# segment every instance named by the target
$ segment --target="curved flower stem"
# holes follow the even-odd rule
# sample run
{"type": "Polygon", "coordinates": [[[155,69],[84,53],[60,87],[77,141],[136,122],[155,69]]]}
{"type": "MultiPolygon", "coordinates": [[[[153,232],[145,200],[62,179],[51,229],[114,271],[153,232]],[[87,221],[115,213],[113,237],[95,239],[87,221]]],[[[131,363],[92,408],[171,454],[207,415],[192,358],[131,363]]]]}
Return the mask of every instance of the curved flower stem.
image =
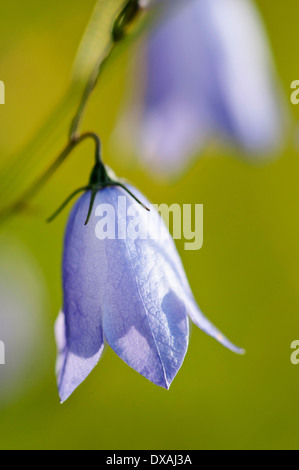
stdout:
{"type": "Polygon", "coordinates": [[[27,207],[27,202],[35,196],[42,188],[54,174],[58,168],[62,165],[69,155],[74,149],[78,145],[85,140],[89,138],[94,139],[96,146],[96,154],[99,155],[100,153],[100,141],[97,135],[91,132],[87,132],[69,142],[66,146],[60,153],[55,160],[47,170],[27,189],[17,201],[0,213],[0,222],[4,221],[14,214],[20,212],[27,207]]]}
{"type": "Polygon", "coordinates": [[[69,135],[70,141],[74,139],[77,134],[87,105],[91,94],[95,88],[101,74],[112,54],[117,44],[126,37],[127,27],[134,21],[140,10],[140,8],[138,0],[128,0],[116,18],[114,22],[111,34],[111,39],[104,52],[99,58],[89,80],[85,89],[76,114],[72,122],[69,135]]]}
{"type": "Polygon", "coordinates": [[[138,13],[140,8],[137,0],[128,0],[114,22],[111,32],[111,39],[103,55],[100,56],[92,73],[84,91],[77,111],[72,121],[69,136],[69,140],[67,144],[59,154],[54,162],[23,194],[16,202],[0,212],[0,223],[7,219],[14,214],[20,212],[26,208],[28,204],[28,200],[35,196],[48,181],[79,143],[88,138],[94,139],[96,146],[96,160],[100,162],[100,141],[97,135],[91,132],[85,133],[80,135],[79,130],[80,125],[90,97],[105,66],[110,58],[115,47],[126,35],[127,29],[138,13]]]}
{"type": "Polygon", "coordinates": [[[90,97],[92,93],[96,86],[98,79],[109,59],[114,49],[116,44],[112,42],[110,42],[104,54],[100,57],[98,62],[87,84],[82,97],[76,114],[71,124],[69,136],[70,141],[75,139],[79,129],[82,120],[90,97]]]}

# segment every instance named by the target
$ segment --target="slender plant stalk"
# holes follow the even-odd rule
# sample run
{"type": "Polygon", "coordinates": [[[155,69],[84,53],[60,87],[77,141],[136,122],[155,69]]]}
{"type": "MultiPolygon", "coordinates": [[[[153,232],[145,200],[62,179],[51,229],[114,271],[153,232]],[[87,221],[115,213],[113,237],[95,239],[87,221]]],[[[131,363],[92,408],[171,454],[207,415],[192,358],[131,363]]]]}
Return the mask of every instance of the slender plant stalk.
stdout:
{"type": "Polygon", "coordinates": [[[11,216],[16,213],[23,211],[28,205],[28,201],[34,197],[42,188],[54,174],[57,170],[65,161],[70,154],[75,148],[78,145],[85,140],[90,138],[94,140],[96,145],[97,151],[99,146],[99,141],[97,135],[91,132],[87,132],[78,137],[74,138],[66,146],[60,153],[55,160],[45,172],[27,189],[17,201],[0,213],[0,223],[5,221],[11,216]]]}
{"type": "Polygon", "coordinates": [[[105,66],[110,58],[113,51],[115,47],[115,43],[110,42],[106,49],[105,53],[100,58],[86,86],[76,114],[73,120],[71,125],[69,137],[71,143],[75,138],[78,133],[83,116],[90,97],[92,93],[96,86],[98,80],[103,71],[105,66]]]}
{"type": "Polygon", "coordinates": [[[100,56],[88,81],[84,91],[76,113],[71,124],[68,142],[52,164],[22,195],[16,202],[0,212],[0,223],[7,220],[11,216],[24,210],[28,205],[28,201],[36,195],[64,162],[74,149],[78,145],[86,139],[91,138],[95,141],[96,145],[99,145],[99,140],[95,133],[89,132],[80,135],[80,126],[88,103],[91,95],[107,63],[111,57],[113,51],[119,42],[126,36],[127,28],[136,17],[140,10],[137,0],[128,0],[114,22],[111,32],[111,39],[104,53],[100,56]]]}

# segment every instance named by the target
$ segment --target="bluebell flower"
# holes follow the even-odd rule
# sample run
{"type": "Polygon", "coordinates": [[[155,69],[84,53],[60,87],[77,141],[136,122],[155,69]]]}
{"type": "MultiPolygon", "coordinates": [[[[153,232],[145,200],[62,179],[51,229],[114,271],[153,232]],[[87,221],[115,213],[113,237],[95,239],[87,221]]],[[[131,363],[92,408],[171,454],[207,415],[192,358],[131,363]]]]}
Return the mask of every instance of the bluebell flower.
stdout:
{"type": "Polygon", "coordinates": [[[155,2],[165,7],[160,19],[142,43],[134,69],[132,96],[120,125],[123,137],[130,136],[129,149],[139,156],[157,174],[177,175],[190,163],[191,159],[213,139],[226,143],[233,143],[250,155],[269,153],[278,150],[283,141],[286,113],[268,42],[258,13],[251,0],[186,0],[170,2],[155,2]]]}
{"type": "MultiPolygon", "coordinates": [[[[58,348],[57,375],[60,398],[63,403],[91,372],[98,362],[106,342],[124,362],[155,384],[168,389],[182,364],[188,347],[189,335],[188,316],[200,328],[228,348],[237,353],[243,352],[227,340],[201,313],[193,296],[175,245],[159,214],[153,209],[148,213],[119,187],[106,187],[97,192],[88,225],[84,225],[90,204],[91,192],[87,191],[77,202],[70,216],[65,235],[63,269],[64,307],[57,320],[55,329],[58,348]],[[119,196],[125,199],[127,210],[119,208],[119,196]],[[129,235],[129,225],[139,236],[129,235]],[[107,224],[107,231],[99,233],[101,227],[107,224]]],[[[147,204],[143,196],[131,188],[141,201],[147,204]]]]}

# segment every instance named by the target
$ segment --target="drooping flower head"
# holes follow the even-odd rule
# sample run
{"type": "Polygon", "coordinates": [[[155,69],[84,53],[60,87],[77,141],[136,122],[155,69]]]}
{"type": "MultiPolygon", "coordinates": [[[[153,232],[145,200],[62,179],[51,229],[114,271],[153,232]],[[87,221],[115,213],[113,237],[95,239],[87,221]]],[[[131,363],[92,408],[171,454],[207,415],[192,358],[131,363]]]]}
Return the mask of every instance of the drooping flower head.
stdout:
{"type": "MultiPolygon", "coordinates": [[[[262,154],[278,149],[283,139],[285,127],[285,113],[268,43],[259,15],[251,0],[188,0],[171,2],[157,2],[164,7],[164,12],[154,29],[147,36],[140,50],[132,79],[134,83],[131,101],[119,128],[135,142],[134,151],[154,172],[176,175],[185,169],[191,158],[213,138],[234,143],[250,154],[262,154]]],[[[132,142],[127,143],[132,148],[132,142]]]]}
{"type": "MultiPolygon", "coordinates": [[[[242,352],[229,342],[201,313],[194,299],[175,245],[159,215],[154,209],[147,213],[122,187],[110,186],[101,189],[96,193],[88,224],[85,223],[92,195],[88,190],[77,202],[71,214],[67,227],[64,246],[63,273],[64,305],[56,324],[56,336],[59,352],[57,364],[58,392],[63,403],[88,375],[98,362],[106,342],[124,362],[155,384],[168,389],[182,364],[187,350],[189,338],[188,316],[201,329],[235,352],[242,352]]],[[[146,199],[133,188],[127,189],[146,205],[146,199]]]]}

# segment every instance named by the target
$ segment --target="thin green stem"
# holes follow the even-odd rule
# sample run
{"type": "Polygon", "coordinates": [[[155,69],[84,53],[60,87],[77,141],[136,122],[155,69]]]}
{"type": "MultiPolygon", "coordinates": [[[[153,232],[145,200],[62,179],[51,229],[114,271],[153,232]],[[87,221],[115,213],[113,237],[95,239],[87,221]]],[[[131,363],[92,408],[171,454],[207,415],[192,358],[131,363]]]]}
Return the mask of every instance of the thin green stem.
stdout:
{"type": "Polygon", "coordinates": [[[99,58],[85,88],[75,116],[72,121],[69,136],[69,140],[67,144],[57,157],[54,162],[23,194],[17,201],[7,208],[0,212],[0,223],[14,214],[20,212],[26,208],[29,200],[35,196],[48,181],[56,171],[64,162],[77,145],[87,138],[91,138],[95,141],[96,147],[96,163],[101,162],[101,148],[100,141],[97,135],[91,132],[80,135],[79,129],[90,97],[97,83],[99,78],[119,41],[125,37],[128,28],[138,14],[140,9],[137,0],[128,0],[124,7],[115,20],[111,32],[111,39],[105,51],[99,58]]]}
{"type": "Polygon", "coordinates": [[[105,52],[99,59],[93,72],[85,88],[75,116],[72,121],[69,136],[71,142],[77,135],[90,97],[97,84],[99,77],[103,71],[108,60],[111,56],[116,44],[112,42],[110,42],[107,47],[105,52]]]}
{"type": "Polygon", "coordinates": [[[55,160],[45,172],[27,189],[17,201],[3,211],[0,212],[0,222],[4,221],[14,214],[22,211],[27,206],[27,202],[35,196],[42,188],[54,174],[59,167],[63,164],[69,155],[79,144],[85,140],[90,138],[94,140],[96,145],[96,155],[100,155],[100,141],[97,135],[91,132],[87,132],[69,142],[66,146],[60,153],[55,160]]]}
{"type": "Polygon", "coordinates": [[[111,32],[111,38],[103,54],[99,58],[92,73],[83,93],[83,95],[74,118],[71,124],[69,137],[71,142],[76,137],[79,132],[80,125],[82,120],[90,97],[97,84],[98,80],[113,52],[116,46],[126,35],[127,29],[137,16],[140,10],[139,4],[138,0],[128,0],[114,22],[111,32]]]}

